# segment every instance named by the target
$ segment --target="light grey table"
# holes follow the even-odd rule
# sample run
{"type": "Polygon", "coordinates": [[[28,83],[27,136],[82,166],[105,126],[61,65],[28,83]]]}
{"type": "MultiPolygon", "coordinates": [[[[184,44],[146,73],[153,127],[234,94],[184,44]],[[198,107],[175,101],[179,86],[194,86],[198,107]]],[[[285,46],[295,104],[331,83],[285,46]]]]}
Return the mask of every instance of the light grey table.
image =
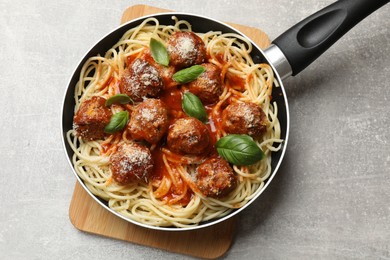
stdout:
{"type": "MultiPolygon", "coordinates": [[[[284,163],[270,186],[258,200],[241,214],[233,245],[226,255],[226,259],[380,259],[390,259],[390,49],[390,5],[387,5],[357,26],[325,54],[297,77],[288,79],[285,83],[290,105],[291,119],[291,135],[284,163]]],[[[1,0],[0,5],[0,107],[1,114],[0,125],[1,136],[0,143],[1,177],[0,200],[0,259],[181,259],[185,256],[83,233],[74,228],[67,217],[75,180],[62,149],[60,122],[62,98],[69,78],[80,58],[98,39],[117,26],[126,7],[140,3],[135,1],[47,1],[39,0],[21,1],[1,0]]],[[[142,1],[157,7],[201,14],[218,19],[260,28],[267,32],[272,39],[306,16],[332,2],[331,0],[263,0],[233,1],[229,0],[199,1],[159,1],[142,1]]]]}

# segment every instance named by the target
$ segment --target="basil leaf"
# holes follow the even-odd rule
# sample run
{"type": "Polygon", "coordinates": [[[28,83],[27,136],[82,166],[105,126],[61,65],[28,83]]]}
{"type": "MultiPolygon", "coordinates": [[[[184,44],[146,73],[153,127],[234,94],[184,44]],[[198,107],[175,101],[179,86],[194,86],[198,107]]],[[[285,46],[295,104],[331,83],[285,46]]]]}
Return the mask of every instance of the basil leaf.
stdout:
{"type": "Polygon", "coordinates": [[[166,48],[164,45],[164,44],[153,38],[151,38],[149,47],[150,45],[151,54],[154,60],[158,63],[164,66],[168,66],[169,64],[169,56],[166,48]]]}
{"type": "Polygon", "coordinates": [[[195,118],[203,122],[207,122],[207,114],[205,109],[200,99],[195,95],[190,92],[187,92],[183,94],[182,107],[185,113],[190,116],[195,118]]]}
{"type": "Polygon", "coordinates": [[[129,119],[129,115],[128,111],[122,111],[115,114],[111,117],[110,121],[104,130],[107,133],[112,134],[121,130],[125,127],[129,119]]]}
{"type": "Polygon", "coordinates": [[[199,77],[206,69],[203,66],[199,65],[195,65],[188,68],[184,69],[183,69],[177,72],[173,75],[173,79],[178,82],[181,83],[187,83],[192,81],[199,77]]]}
{"type": "Polygon", "coordinates": [[[263,152],[258,146],[254,140],[250,136],[246,135],[230,134],[223,137],[218,140],[216,144],[217,151],[224,159],[233,164],[238,166],[243,165],[251,165],[259,161],[264,158],[265,154],[263,152]]]}
{"type": "Polygon", "coordinates": [[[133,101],[128,95],[124,94],[117,94],[107,99],[105,103],[105,107],[106,105],[107,107],[115,103],[116,104],[123,104],[134,103],[133,101]]]}

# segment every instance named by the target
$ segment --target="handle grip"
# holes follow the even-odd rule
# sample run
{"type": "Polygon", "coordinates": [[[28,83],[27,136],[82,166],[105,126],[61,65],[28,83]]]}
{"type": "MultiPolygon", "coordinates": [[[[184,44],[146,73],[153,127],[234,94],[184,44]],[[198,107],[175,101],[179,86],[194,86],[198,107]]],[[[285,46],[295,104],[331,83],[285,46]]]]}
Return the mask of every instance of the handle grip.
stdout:
{"type": "Polygon", "coordinates": [[[274,45],[278,46],[287,59],[291,67],[293,76],[298,74],[316,59],[348,31],[358,23],[370,14],[390,1],[390,0],[340,0],[328,6],[303,20],[288,30],[273,41],[274,45]]]}

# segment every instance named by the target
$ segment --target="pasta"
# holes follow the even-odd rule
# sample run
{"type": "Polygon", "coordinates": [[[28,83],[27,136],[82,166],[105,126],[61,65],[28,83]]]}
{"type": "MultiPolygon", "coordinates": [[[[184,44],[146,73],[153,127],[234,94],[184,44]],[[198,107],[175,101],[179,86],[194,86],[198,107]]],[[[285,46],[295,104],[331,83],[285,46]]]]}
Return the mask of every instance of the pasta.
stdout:
{"type": "MultiPolygon", "coordinates": [[[[72,160],[75,171],[93,194],[107,201],[109,207],[120,214],[136,222],[152,226],[172,226],[183,228],[197,225],[202,222],[222,217],[243,206],[260,192],[271,172],[271,153],[281,149],[281,131],[278,119],[278,111],[276,103],[271,103],[273,86],[278,86],[271,67],[267,64],[255,64],[250,55],[252,44],[241,35],[211,31],[206,33],[196,33],[205,43],[207,54],[207,61],[221,69],[221,77],[223,82],[223,89],[216,102],[206,107],[208,118],[206,125],[212,134],[212,139],[217,140],[228,134],[221,125],[221,114],[227,103],[242,102],[254,103],[264,111],[268,122],[264,135],[254,140],[265,154],[265,158],[250,166],[231,165],[237,180],[237,186],[224,197],[218,198],[205,196],[199,189],[194,179],[198,166],[207,159],[204,155],[179,154],[170,150],[165,144],[158,143],[148,145],[154,161],[154,172],[160,171],[164,172],[159,177],[153,178],[148,183],[138,182],[122,185],[113,180],[110,165],[110,157],[117,151],[119,144],[135,142],[127,130],[105,136],[99,140],[83,140],[74,129],[68,131],[67,140],[74,153],[72,160]]],[[[191,25],[187,22],[173,17],[175,25],[160,25],[156,18],[148,18],[137,27],[127,31],[117,43],[102,56],[95,56],[88,59],[82,68],[75,90],[75,112],[79,110],[81,103],[96,95],[106,99],[121,92],[118,85],[129,63],[148,49],[151,37],[165,43],[173,33],[181,31],[191,31],[191,25]]],[[[165,87],[171,95],[170,101],[178,97],[176,89],[182,91],[176,82],[172,81],[165,87]]],[[[137,103],[110,107],[112,114],[122,110],[133,111],[137,103]]],[[[183,112],[178,109],[179,117],[183,117],[183,112]]]]}

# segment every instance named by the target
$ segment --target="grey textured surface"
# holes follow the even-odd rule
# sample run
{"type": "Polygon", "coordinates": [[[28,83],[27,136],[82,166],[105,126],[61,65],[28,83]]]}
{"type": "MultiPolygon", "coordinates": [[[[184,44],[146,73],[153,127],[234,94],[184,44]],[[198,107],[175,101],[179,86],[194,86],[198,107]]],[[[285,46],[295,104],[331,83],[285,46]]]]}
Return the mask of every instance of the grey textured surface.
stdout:
{"type": "MultiPolygon", "coordinates": [[[[390,6],[389,4],[366,19],[301,74],[285,81],[291,111],[291,132],[287,155],[277,176],[259,199],[241,214],[233,244],[225,259],[379,259],[390,259],[390,83],[390,6]]],[[[1,166],[0,259],[151,259],[181,259],[185,256],[83,233],[74,228],[68,218],[68,210],[75,180],[62,149],[60,123],[62,98],[68,81],[81,56],[100,38],[119,24],[121,15],[126,7],[140,3],[135,1],[101,1],[82,0],[63,3],[43,0],[19,1],[1,0],[0,5],[0,69],[1,85],[0,106],[2,113],[0,121],[1,136],[0,147],[1,166]]],[[[223,20],[261,28],[273,39],[293,24],[333,1],[329,0],[266,0],[261,2],[254,0],[238,1],[224,0],[204,1],[159,1],[142,2],[158,7],[196,13],[223,20]]]]}

